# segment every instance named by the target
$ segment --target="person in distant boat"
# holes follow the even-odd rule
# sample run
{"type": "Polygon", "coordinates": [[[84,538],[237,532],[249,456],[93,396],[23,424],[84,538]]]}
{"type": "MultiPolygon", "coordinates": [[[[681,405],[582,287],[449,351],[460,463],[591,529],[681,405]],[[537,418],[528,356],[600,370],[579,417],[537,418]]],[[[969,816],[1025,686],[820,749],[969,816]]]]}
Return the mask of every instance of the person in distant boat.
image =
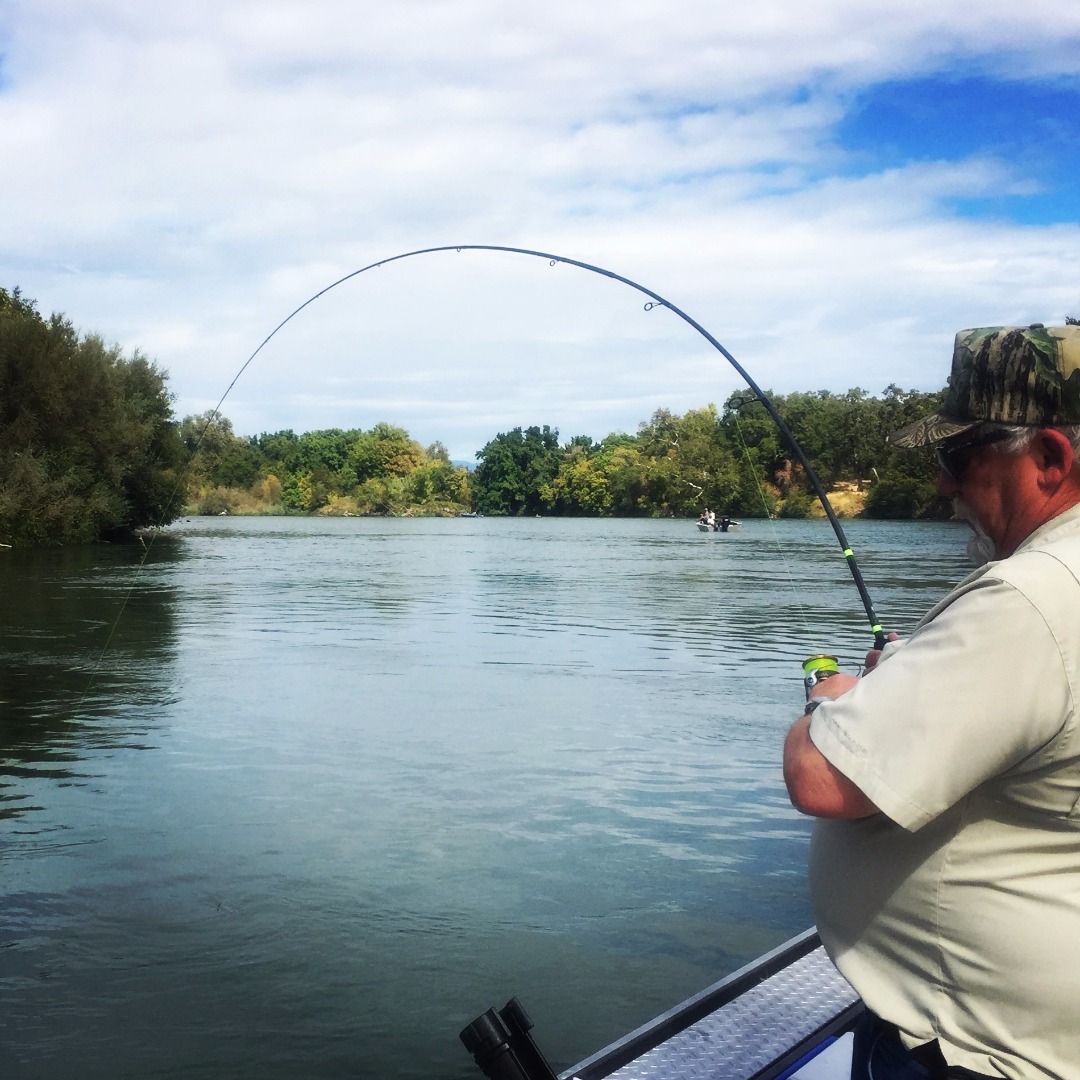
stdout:
{"type": "Polygon", "coordinates": [[[711,510],[706,510],[706,524],[711,528],[715,529],[716,521],[715,512],[711,510]]]}
{"type": "Polygon", "coordinates": [[[709,511],[706,507],[700,514],[698,520],[698,524],[703,525],[708,524],[708,519],[709,511]]]}
{"type": "Polygon", "coordinates": [[[1016,1080],[1080,1077],[1080,326],[1048,327],[970,329],[957,334],[949,387],[942,411],[894,432],[890,440],[900,447],[935,446],[939,464],[938,487],[974,532],[968,548],[980,566],[927,614],[909,637],[868,655],[864,678],[835,674],[812,687],[804,715],[791,727],[784,748],[784,775],[793,805],[816,818],[810,854],[810,887],[815,916],[825,948],[868,1007],[856,1030],[853,1079],[988,1077],[1016,1080]]]}

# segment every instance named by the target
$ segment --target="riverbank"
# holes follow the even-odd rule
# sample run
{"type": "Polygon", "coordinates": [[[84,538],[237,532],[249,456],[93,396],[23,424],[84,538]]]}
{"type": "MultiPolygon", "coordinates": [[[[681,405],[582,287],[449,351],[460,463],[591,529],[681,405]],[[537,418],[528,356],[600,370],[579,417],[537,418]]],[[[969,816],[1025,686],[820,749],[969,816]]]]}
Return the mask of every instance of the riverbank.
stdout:
{"type": "MultiPolygon", "coordinates": [[[[289,509],[280,503],[267,503],[253,498],[249,493],[232,489],[219,490],[217,499],[210,503],[205,500],[185,507],[184,516],[189,518],[223,516],[252,517],[415,517],[453,518],[474,512],[471,507],[457,503],[439,503],[380,510],[360,510],[353,499],[335,498],[317,510],[309,513],[289,509]]],[[[856,518],[861,516],[865,506],[867,491],[856,481],[846,481],[838,484],[827,493],[833,508],[839,518],[856,518]]],[[[807,517],[825,518],[825,511],[817,500],[813,498],[807,517]]],[[[577,515],[542,515],[547,516],[581,516],[577,515]]]]}
{"type": "MultiPolygon", "coordinates": [[[[838,484],[827,493],[830,503],[838,516],[844,518],[853,518],[861,516],[865,506],[867,494],[867,490],[856,481],[846,481],[838,484]]],[[[825,516],[824,511],[819,503],[815,502],[813,516],[825,516]]]]}

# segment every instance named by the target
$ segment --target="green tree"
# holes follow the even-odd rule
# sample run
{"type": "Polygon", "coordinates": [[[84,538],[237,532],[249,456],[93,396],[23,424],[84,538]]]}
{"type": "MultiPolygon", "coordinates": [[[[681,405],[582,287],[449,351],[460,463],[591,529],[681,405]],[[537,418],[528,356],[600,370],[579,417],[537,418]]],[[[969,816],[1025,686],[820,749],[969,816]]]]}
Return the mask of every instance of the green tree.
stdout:
{"type": "Polygon", "coordinates": [[[541,495],[546,503],[555,513],[592,516],[602,516],[611,513],[613,501],[610,480],[605,471],[599,455],[589,453],[593,440],[580,439],[568,445],[560,462],[557,474],[550,483],[541,486],[541,495]]]}
{"type": "Polygon", "coordinates": [[[349,468],[351,448],[360,432],[337,429],[321,429],[305,433],[299,437],[292,460],[292,470],[299,472],[312,472],[319,471],[328,476],[341,476],[341,484],[356,483],[349,468]]]}
{"type": "Polygon", "coordinates": [[[471,506],[472,498],[468,470],[460,466],[454,466],[449,460],[436,457],[429,460],[415,468],[406,478],[406,490],[410,502],[420,507],[435,509],[444,506],[447,510],[460,511],[471,506]]]}
{"type": "Polygon", "coordinates": [[[266,460],[257,440],[239,438],[234,434],[232,422],[212,409],[202,414],[186,416],[181,422],[180,433],[191,460],[188,469],[188,488],[191,496],[197,498],[212,487],[230,487],[249,488],[263,475],[266,467],[266,460]]]}
{"type": "MultiPolygon", "coordinates": [[[[731,394],[725,403],[721,422],[733,451],[737,467],[736,487],[731,500],[731,511],[746,516],[771,515],[775,509],[777,491],[774,486],[776,474],[787,466],[791,456],[775,423],[750,389],[731,394]]],[[[769,392],[770,399],[776,397],[769,392]]]]}
{"type": "Polygon", "coordinates": [[[654,513],[679,516],[693,516],[705,507],[726,508],[731,506],[739,487],[738,466],[727,433],[714,404],[678,416],[665,409],[657,410],[649,422],[639,428],[638,447],[650,460],[646,475],[646,499],[654,513]]]}
{"type": "Polygon", "coordinates": [[[640,516],[648,514],[651,509],[647,501],[646,482],[646,460],[632,437],[620,435],[604,439],[600,454],[600,466],[607,481],[611,499],[610,505],[612,514],[628,516],[640,516]]]}
{"type": "Polygon", "coordinates": [[[0,541],[20,546],[82,542],[125,535],[139,528],[169,522],[180,512],[180,482],[185,455],[163,372],[136,351],[129,359],[94,335],[79,337],[65,317],[54,313],[47,321],[17,291],[0,290],[0,541]]]}
{"type": "Polygon", "coordinates": [[[557,474],[562,455],[558,439],[558,430],[545,425],[541,428],[533,426],[524,431],[519,427],[507,433],[500,433],[477,453],[479,464],[473,476],[474,494],[477,507],[482,513],[493,515],[538,514],[549,508],[541,489],[549,488],[557,474]]]}
{"type": "Polygon", "coordinates": [[[410,438],[407,431],[381,421],[368,432],[359,433],[348,449],[347,457],[348,469],[356,484],[373,478],[405,477],[424,462],[425,454],[419,444],[410,438]]]}
{"type": "Polygon", "coordinates": [[[874,470],[874,482],[868,493],[864,510],[864,516],[875,518],[947,520],[952,514],[951,502],[938,494],[936,484],[938,470],[934,453],[928,449],[903,449],[888,445],[884,436],[897,429],[941,408],[946,390],[930,393],[912,390],[905,391],[891,383],[880,398],[882,444],[879,458],[874,470]]]}
{"type": "Polygon", "coordinates": [[[361,512],[367,514],[400,514],[410,507],[408,485],[407,480],[399,475],[387,477],[373,477],[366,480],[356,489],[355,499],[361,512]]]}
{"type": "Polygon", "coordinates": [[[296,470],[299,456],[299,437],[290,428],[273,434],[263,433],[252,440],[262,458],[266,463],[268,470],[280,476],[296,470]]]}

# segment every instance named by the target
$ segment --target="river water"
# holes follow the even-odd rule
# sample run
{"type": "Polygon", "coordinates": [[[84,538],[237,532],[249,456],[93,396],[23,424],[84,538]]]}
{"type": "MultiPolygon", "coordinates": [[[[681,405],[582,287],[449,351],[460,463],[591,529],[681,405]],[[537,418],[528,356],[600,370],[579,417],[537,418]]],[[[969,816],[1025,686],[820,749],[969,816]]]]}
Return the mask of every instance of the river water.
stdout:
{"type": "MultiPolygon", "coordinates": [[[[803,877],[809,825],[788,807],[778,767],[784,730],[801,709],[800,659],[833,650],[852,671],[870,643],[866,618],[826,523],[747,521],[727,535],[698,533],[692,522],[529,519],[207,519],[179,524],[150,546],[0,554],[0,1076],[20,1078],[385,1078],[457,1080],[480,1077],[456,1035],[475,1015],[518,994],[555,1069],[561,1070],[811,924],[803,877]]],[[[848,532],[883,622],[902,632],[964,572],[962,526],[850,522],[848,532]]]]}

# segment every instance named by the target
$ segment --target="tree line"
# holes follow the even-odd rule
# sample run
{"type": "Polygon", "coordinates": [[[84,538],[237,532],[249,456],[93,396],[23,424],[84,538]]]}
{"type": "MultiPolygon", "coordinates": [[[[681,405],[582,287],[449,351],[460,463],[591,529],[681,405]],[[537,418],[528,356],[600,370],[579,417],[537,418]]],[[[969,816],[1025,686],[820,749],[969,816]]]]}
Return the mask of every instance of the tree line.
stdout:
{"type": "MultiPolygon", "coordinates": [[[[582,434],[564,441],[555,427],[536,425],[498,433],[477,452],[475,469],[452,462],[441,442],[424,447],[403,429],[382,421],[372,427],[238,436],[228,418],[214,413],[175,419],[165,372],[137,352],[129,358],[94,335],[79,337],[64,316],[41,317],[33,302],[0,289],[0,543],[17,546],[80,542],[124,536],[146,527],[167,524],[183,513],[451,514],[474,511],[487,515],[695,516],[706,506],[740,516],[806,516],[817,511],[810,485],[765,409],[749,390],[735,392],[719,410],[712,404],[679,414],[660,408],[633,433],[612,433],[598,442],[582,434]]],[[[949,508],[936,494],[934,459],[926,452],[897,451],[886,443],[886,433],[938,407],[943,396],[888,386],[879,397],[857,388],[840,395],[823,391],[769,395],[827,488],[843,482],[865,489],[865,515],[910,518],[948,516],[949,508]]]]}
{"type": "MultiPolygon", "coordinates": [[[[192,458],[185,483],[190,507],[196,513],[449,514],[475,510],[485,515],[696,516],[704,506],[743,516],[805,517],[816,511],[817,503],[808,480],[769,414],[749,390],[731,394],[721,411],[712,404],[680,415],[661,408],[633,434],[614,433],[598,442],[582,434],[563,442],[556,427],[532,426],[499,433],[478,451],[475,470],[451,462],[441,442],[424,448],[403,429],[383,422],[368,430],[327,429],[298,435],[290,430],[250,437],[237,436],[227,418],[210,413],[186,417],[181,424],[182,440],[192,458]]],[[[857,388],[840,395],[824,391],[769,396],[828,489],[844,481],[864,491],[867,516],[899,518],[948,517],[949,505],[936,494],[934,458],[927,452],[898,451],[886,442],[887,433],[939,406],[942,395],[901,390],[894,384],[876,398],[857,388]]]]}
{"type": "MultiPolygon", "coordinates": [[[[585,435],[560,443],[557,429],[536,426],[498,434],[477,453],[479,463],[472,478],[475,507],[485,514],[558,514],[608,516],[694,516],[705,506],[741,516],[806,517],[818,507],[810,482],[762,404],[748,389],[731,394],[720,411],[713,404],[678,415],[660,408],[634,434],[615,433],[597,443],[585,435]]],[[[949,517],[951,507],[936,494],[936,464],[930,452],[899,451],[886,443],[887,433],[939,407],[944,391],[930,394],[888,386],[879,398],[857,388],[840,395],[823,391],[767,395],[798,441],[825,488],[846,482],[865,492],[865,515],[882,518],[949,517]]]]}
{"type": "Polygon", "coordinates": [[[300,434],[287,430],[251,437],[236,436],[229,419],[211,412],[184,418],[179,427],[191,460],[185,483],[190,510],[202,514],[239,513],[313,513],[345,515],[396,514],[448,514],[468,511],[474,503],[468,468],[451,462],[446,448],[438,442],[424,448],[403,429],[382,421],[369,430],[326,429],[300,434]]]}

